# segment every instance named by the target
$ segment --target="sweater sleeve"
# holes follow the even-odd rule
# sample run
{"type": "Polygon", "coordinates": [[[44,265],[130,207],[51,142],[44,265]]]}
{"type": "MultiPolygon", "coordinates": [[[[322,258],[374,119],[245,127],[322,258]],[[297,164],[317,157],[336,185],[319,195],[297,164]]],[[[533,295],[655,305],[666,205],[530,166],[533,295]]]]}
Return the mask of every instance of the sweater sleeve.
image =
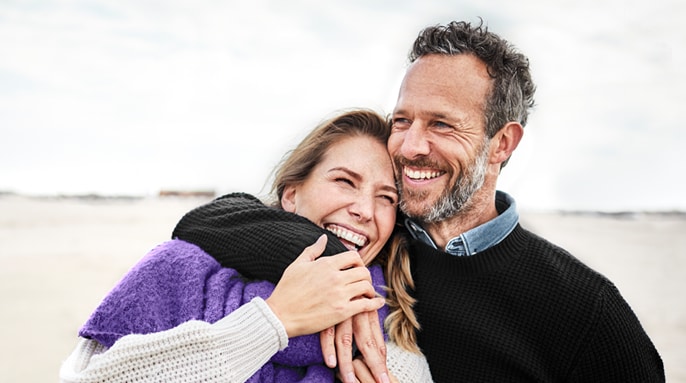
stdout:
{"type": "MultiPolygon", "coordinates": [[[[274,285],[266,281],[251,281],[244,278],[233,269],[221,268],[216,261],[196,246],[179,240],[172,240],[158,246],[131,270],[103,300],[80,331],[82,337],[92,339],[107,347],[111,347],[124,336],[132,334],[152,334],[171,329],[191,320],[200,320],[211,323],[217,322],[241,306],[255,298],[267,299],[273,291],[274,285]]],[[[323,363],[318,333],[291,338],[289,347],[276,353],[271,360],[275,365],[268,364],[255,381],[268,380],[282,367],[306,367],[323,363]]]]}
{"type": "Polygon", "coordinates": [[[223,268],[211,257],[196,246],[183,241],[173,240],[159,245],[152,250],[135,265],[106,296],[81,329],[79,334],[83,337],[93,339],[110,348],[121,336],[132,334],[146,334],[170,329],[188,320],[203,320],[211,323],[217,321],[257,295],[259,285],[252,288],[256,292],[246,300],[245,281],[235,270],[223,268]]]}
{"type": "Polygon", "coordinates": [[[328,241],[322,257],[348,251],[334,234],[318,226],[302,216],[267,206],[253,196],[243,193],[230,193],[185,213],[172,232],[172,239],[180,239],[197,245],[217,260],[222,266],[235,269],[242,275],[249,279],[266,280],[276,284],[285,270],[307,246],[313,245],[321,234],[328,235],[328,241]]]}
{"type": "Polygon", "coordinates": [[[61,367],[60,374],[61,382],[167,382],[176,383],[201,381],[206,382],[245,382],[277,352],[289,345],[285,330],[280,322],[262,299],[256,298],[214,324],[200,321],[190,321],[172,329],[153,334],[124,336],[109,349],[93,340],[81,339],[77,346],[61,367]]]}
{"type": "Polygon", "coordinates": [[[579,352],[579,356],[572,370],[569,381],[574,382],[600,381],[605,382],[665,382],[665,377],[663,363],[655,347],[643,329],[637,317],[614,285],[608,283],[600,294],[597,314],[593,325],[589,330],[585,344],[579,352]]]}

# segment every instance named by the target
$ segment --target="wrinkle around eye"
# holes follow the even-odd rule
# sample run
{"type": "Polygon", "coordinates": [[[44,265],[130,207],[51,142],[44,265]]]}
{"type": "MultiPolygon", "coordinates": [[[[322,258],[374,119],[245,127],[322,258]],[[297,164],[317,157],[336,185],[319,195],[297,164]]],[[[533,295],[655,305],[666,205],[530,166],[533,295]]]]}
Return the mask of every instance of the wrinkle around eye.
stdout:
{"type": "Polygon", "coordinates": [[[395,130],[404,130],[408,129],[411,125],[411,121],[409,119],[403,118],[396,118],[392,120],[391,128],[395,130]]]}

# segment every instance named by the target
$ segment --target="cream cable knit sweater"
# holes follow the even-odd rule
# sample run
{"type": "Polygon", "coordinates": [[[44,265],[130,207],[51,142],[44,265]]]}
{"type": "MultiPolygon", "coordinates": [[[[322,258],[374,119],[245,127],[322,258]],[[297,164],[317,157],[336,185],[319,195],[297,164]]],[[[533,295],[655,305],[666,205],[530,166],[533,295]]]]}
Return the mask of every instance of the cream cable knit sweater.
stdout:
{"type": "MultiPolygon", "coordinates": [[[[109,349],[92,340],[82,339],[60,369],[60,381],[64,383],[75,382],[107,382],[111,383],[126,382],[167,382],[172,383],[195,382],[243,382],[251,376],[278,351],[288,346],[288,338],[281,323],[262,299],[256,298],[212,325],[201,321],[190,321],[166,331],[144,335],[129,335],[121,338],[109,349]]],[[[393,343],[388,343],[388,369],[403,383],[432,381],[429,369],[424,356],[403,350],[393,343]]]]}

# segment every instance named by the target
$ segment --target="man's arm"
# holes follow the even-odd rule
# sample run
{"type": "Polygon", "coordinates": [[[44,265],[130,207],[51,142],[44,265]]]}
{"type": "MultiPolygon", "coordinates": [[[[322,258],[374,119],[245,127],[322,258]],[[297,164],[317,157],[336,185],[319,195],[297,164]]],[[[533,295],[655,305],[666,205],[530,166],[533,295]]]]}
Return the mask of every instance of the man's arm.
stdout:
{"type": "Polygon", "coordinates": [[[663,363],[659,354],[630,307],[613,284],[608,284],[602,293],[601,309],[595,325],[589,332],[585,343],[570,375],[570,382],[602,381],[607,382],[665,382],[665,376],[663,363]]]}
{"type": "Polygon", "coordinates": [[[172,233],[172,238],[177,238],[197,245],[214,258],[224,267],[233,268],[248,279],[266,280],[275,284],[279,281],[284,271],[306,248],[312,244],[323,234],[327,235],[328,241],[322,256],[333,255],[347,251],[340,241],[331,233],[301,216],[265,205],[255,197],[244,193],[233,193],[218,198],[185,214],[177,224],[172,233]]]}

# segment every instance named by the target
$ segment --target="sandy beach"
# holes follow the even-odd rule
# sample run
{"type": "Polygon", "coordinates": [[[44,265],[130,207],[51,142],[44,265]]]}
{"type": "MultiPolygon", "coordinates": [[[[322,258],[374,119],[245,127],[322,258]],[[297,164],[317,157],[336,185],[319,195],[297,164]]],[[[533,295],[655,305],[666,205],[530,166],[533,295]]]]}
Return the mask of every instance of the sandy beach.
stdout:
{"type": "MultiPolygon", "coordinates": [[[[182,214],[207,200],[195,198],[86,199],[34,198],[9,195],[0,197],[0,336],[4,342],[0,352],[0,382],[56,382],[59,365],[77,343],[77,330],[104,296],[133,264],[156,244],[169,239],[173,227],[182,214]]],[[[521,222],[525,227],[560,245],[613,281],[633,308],[663,357],[668,382],[686,382],[686,299],[681,295],[686,287],[686,216],[678,214],[574,214],[522,212],[521,222]]]]}

